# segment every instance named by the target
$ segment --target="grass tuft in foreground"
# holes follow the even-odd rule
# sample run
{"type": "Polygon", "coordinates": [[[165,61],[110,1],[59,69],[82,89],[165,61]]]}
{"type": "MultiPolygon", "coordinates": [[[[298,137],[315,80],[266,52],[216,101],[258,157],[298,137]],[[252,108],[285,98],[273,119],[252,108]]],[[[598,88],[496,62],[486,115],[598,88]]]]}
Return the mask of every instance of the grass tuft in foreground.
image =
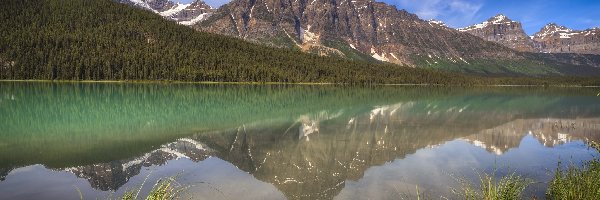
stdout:
{"type": "MultiPolygon", "coordinates": [[[[549,199],[566,199],[575,200],[600,199],[600,162],[597,158],[586,163],[581,168],[571,165],[563,171],[560,167],[560,162],[553,179],[549,184],[548,189],[545,196],[549,199]]],[[[590,146],[600,151],[600,146],[598,143],[591,141],[590,146]]]]}
{"type": "MultiPolygon", "coordinates": [[[[184,187],[177,183],[173,177],[161,179],[156,182],[152,189],[147,196],[142,199],[149,200],[169,200],[180,199],[182,192],[188,187],[184,187]]],[[[133,190],[129,190],[120,198],[123,200],[137,200],[140,192],[143,186],[143,184],[138,188],[133,190]]]]}
{"type": "Polygon", "coordinates": [[[511,173],[498,179],[494,171],[492,174],[484,173],[479,173],[479,187],[475,187],[471,182],[463,179],[458,180],[461,185],[460,189],[454,189],[451,191],[463,199],[468,200],[513,200],[520,199],[524,191],[533,181],[518,175],[511,173]]]}

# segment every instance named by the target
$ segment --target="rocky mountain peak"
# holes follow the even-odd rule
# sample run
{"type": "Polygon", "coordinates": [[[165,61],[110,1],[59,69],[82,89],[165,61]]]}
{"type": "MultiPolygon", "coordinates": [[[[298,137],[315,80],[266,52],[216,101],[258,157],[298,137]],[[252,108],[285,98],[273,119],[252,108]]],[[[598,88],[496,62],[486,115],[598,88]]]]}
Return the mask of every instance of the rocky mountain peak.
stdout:
{"type": "Polygon", "coordinates": [[[502,14],[499,14],[495,16],[490,18],[486,21],[482,22],[483,23],[473,25],[463,28],[461,28],[457,29],[462,32],[467,32],[479,29],[483,29],[493,25],[510,25],[515,24],[520,27],[521,25],[519,22],[513,21],[506,16],[502,14]]]}
{"type": "Polygon", "coordinates": [[[515,22],[511,20],[506,16],[502,14],[499,14],[495,16],[489,19],[488,18],[488,22],[492,23],[493,24],[505,23],[510,22],[515,22]]]}
{"type": "Polygon", "coordinates": [[[600,54],[600,29],[588,29],[583,31],[575,30],[566,27],[555,23],[549,23],[533,36],[533,40],[541,44],[543,52],[552,53],[573,53],[596,54],[600,54]]]}
{"type": "Polygon", "coordinates": [[[508,47],[519,51],[532,52],[536,52],[535,43],[531,39],[524,31],[520,22],[514,21],[502,14],[499,14],[481,23],[467,27],[459,29],[459,31],[468,33],[479,37],[485,40],[498,43],[508,47]]]}
{"type": "Polygon", "coordinates": [[[541,30],[568,30],[572,31],[572,30],[564,26],[556,24],[557,23],[548,23],[548,24],[544,26],[541,30]]]}
{"type": "Polygon", "coordinates": [[[573,33],[574,31],[564,26],[559,25],[555,23],[550,23],[542,27],[540,31],[534,35],[534,39],[543,39],[550,36],[554,36],[556,35],[564,38],[568,37],[568,35],[573,33]]]}
{"type": "Polygon", "coordinates": [[[600,29],[589,29],[582,31],[573,30],[555,23],[550,23],[541,28],[541,30],[532,36],[527,36],[524,31],[520,22],[513,21],[504,15],[499,14],[482,23],[463,28],[458,29],[459,31],[469,33],[485,40],[495,42],[518,51],[533,52],[558,53],[573,53],[596,54],[600,54],[600,29]]]}

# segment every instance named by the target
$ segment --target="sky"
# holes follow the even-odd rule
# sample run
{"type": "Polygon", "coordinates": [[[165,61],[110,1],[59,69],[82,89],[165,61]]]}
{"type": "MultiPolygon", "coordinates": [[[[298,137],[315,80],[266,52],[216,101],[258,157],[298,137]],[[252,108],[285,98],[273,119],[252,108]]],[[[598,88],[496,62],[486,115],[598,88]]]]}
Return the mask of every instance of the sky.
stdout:
{"type": "MultiPolygon", "coordinates": [[[[600,0],[375,0],[394,5],[399,9],[405,9],[410,12],[416,14],[421,18],[426,20],[431,19],[439,20],[444,22],[449,26],[455,28],[460,28],[465,27],[482,22],[498,14],[503,14],[515,21],[520,21],[527,34],[531,35],[538,31],[545,25],[552,22],[565,26],[572,29],[581,30],[589,28],[600,27],[600,0]]],[[[229,0],[205,0],[205,2],[213,7],[218,7],[223,4],[229,2],[229,0]]],[[[192,1],[194,0],[178,0],[183,3],[192,1]]]]}

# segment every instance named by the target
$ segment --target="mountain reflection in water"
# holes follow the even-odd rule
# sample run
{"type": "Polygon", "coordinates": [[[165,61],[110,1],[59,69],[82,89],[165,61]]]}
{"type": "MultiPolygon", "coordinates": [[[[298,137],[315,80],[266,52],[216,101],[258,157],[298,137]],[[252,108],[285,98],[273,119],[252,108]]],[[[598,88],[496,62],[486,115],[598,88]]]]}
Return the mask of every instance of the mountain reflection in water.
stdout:
{"type": "Polygon", "coordinates": [[[559,159],[580,163],[598,154],[586,146],[588,141],[600,141],[600,104],[594,90],[573,88],[457,88],[435,87],[384,87],[362,88],[323,86],[242,86],[167,84],[66,84],[44,83],[0,83],[0,126],[4,131],[0,135],[0,199],[40,198],[54,195],[63,199],[79,198],[72,185],[80,187],[87,198],[105,197],[114,191],[118,194],[139,184],[148,176],[152,180],[166,176],[179,175],[181,183],[193,185],[189,194],[218,199],[244,198],[255,199],[365,199],[393,199],[414,195],[416,186],[429,195],[453,198],[449,188],[457,182],[451,176],[464,176],[470,179],[476,178],[477,170],[489,170],[495,167],[509,167],[519,173],[542,182],[531,187],[529,193],[542,198],[549,172],[555,168],[559,159]],[[35,183],[42,185],[66,184],[66,187],[43,187],[34,194],[26,183],[35,183]],[[44,174],[47,178],[26,174],[44,174]]]}

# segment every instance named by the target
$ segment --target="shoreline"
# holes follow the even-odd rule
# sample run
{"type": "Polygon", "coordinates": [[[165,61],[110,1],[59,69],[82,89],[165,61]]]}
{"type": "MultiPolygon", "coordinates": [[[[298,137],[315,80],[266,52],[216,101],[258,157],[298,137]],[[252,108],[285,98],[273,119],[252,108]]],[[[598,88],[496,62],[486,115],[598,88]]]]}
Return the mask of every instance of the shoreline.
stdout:
{"type": "MultiPolygon", "coordinates": [[[[0,82],[36,82],[45,83],[43,82],[52,83],[114,83],[137,84],[188,84],[211,85],[334,85],[351,86],[354,84],[342,83],[312,83],[308,82],[302,83],[265,82],[220,82],[202,81],[198,82],[180,81],[147,80],[126,81],[118,80],[101,80],[97,81],[93,80],[0,80],[0,82]]],[[[600,88],[600,85],[594,86],[595,85],[589,86],[574,85],[560,84],[538,85],[520,85],[516,84],[504,85],[456,85],[432,84],[402,83],[404,84],[369,84],[373,86],[437,86],[460,87],[557,87],[580,88],[600,88]]],[[[355,84],[358,85],[365,85],[361,84],[355,84]]]]}

